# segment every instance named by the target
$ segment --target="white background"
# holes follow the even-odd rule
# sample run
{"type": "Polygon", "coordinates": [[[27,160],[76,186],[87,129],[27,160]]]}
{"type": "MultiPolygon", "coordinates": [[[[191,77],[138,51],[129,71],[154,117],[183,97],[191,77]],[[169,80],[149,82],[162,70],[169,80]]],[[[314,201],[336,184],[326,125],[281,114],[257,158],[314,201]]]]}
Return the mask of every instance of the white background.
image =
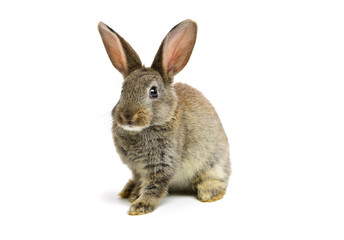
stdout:
{"type": "Polygon", "coordinates": [[[344,86],[344,9],[342,1],[319,1],[293,0],[285,1],[178,1],[31,1],[1,1],[0,7],[0,239],[227,239],[344,239],[344,126],[344,86]],[[153,214],[135,217],[128,216],[129,202],[116,196],[130,176],[129,170],[121,162],[114,149],[110,132],[111,124],[110,112],[119,98],[122,79],[108,59],[97,29],[97,23],[102,20],[123,36],[136,50],[145,64],[149,67],[164,36],[175,25],[188,17],[198,22],[199,29],[197,42],[189,64],[175,79],[189,84],[201,90],[217,109],[230,141],[233,172],[225,199],[212,203],[200,203],[192,196],[169,195],[153,214]]]}

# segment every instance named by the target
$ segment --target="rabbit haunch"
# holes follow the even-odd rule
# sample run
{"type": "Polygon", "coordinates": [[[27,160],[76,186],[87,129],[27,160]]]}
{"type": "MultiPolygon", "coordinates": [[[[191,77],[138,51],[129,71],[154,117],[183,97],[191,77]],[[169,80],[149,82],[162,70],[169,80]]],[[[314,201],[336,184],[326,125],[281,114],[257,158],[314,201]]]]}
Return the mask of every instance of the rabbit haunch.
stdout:
{"type": "Polygon", "coordinates": [[[190,57],[196,40],[197,24],[189,19],[177,25],[167,34],[158,51],[150,68],[143,67],[140,59],[137,54],[127,42],[113,30],[100,22],[98,26],[106,50],[111,61],[115,68],[122,73],[124,80],[120,99],[112,111],[113,121],[113,139],[118,153],[122,160],[131,170],[133,175],[119,195],[126,198],[132,203],[128,214],[137,215],[148,213],[154,210],[169,190],[195,192],[200,201],[210,202],[222,198],[226,190],[231,170],[230,166],[228,141],[221,123],[215,110],[208,100],[197,90],[185,84],[179,83],[173,84],[173,77],[184,68],[190,57]]]}

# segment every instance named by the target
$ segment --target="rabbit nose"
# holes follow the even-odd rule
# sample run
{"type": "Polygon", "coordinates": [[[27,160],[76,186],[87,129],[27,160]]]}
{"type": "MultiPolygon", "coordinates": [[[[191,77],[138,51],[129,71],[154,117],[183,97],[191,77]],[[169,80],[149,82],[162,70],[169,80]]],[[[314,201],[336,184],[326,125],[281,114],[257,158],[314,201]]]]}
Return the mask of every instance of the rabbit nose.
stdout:
{"type": "Polygon", "coordinates": [[[122,117],[126,120],[130,120],[131,118],[131,114],[128,112],[127,112],[123,114],[125,115],[123,116],[122,117]]]}
{"type": "Polygon", "coordinates": [[[131,114],[128,112],[122,112],[121,111],[120,116],[123,121],[126,121],[131,120],[131,114]]]}
{"type": "Polygon", "coordinates": [[[127,111],[123,113],[120,113],[120,115],[124,123],[125,122],[127,124],[131,125],[135,123],[138,117],[138,116],[139,115],[135,114],[132,113],[127,111]]]}

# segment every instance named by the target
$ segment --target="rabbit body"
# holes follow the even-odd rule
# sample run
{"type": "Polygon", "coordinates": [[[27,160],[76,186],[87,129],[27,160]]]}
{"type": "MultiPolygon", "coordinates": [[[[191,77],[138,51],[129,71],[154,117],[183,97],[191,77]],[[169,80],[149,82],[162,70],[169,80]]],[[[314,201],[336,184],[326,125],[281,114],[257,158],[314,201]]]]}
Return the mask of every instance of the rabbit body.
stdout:
{"type": "Polygon", "coordinates": [[[133,175],[119,195],[126,198],[133,203],[129,210],[129,214],[136,215],[152,212],[163,198],[170,191],[195,191],[200,201],[210,202],[222,198],[225,193],[230,174],[229,146],[223,127],[215,110],[202,93],[186,84],[179,83],[173,84],[173,76],[183,68],[190,57],[195,40],[196,24],[188,20],[174,27],[164,40],[154,60],[151,68],[144,67],[136,54],[127,42],[109,27],[101,23],[99,27],[102,38],[111,60],[116,68],[122,73],[125,78],[120,99],[112,111],[113,123],[112,133],[116,149],[122,160],[131,170],[133,175]]]}

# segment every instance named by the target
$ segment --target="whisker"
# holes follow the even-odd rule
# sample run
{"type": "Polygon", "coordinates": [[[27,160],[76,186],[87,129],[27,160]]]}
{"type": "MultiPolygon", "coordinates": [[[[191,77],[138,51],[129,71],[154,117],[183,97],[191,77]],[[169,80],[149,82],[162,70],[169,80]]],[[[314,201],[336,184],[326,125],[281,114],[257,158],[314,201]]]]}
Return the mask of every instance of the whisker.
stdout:
{"type": "Polygon", "coordinates": [[[101,115],[102,116],[97,117],[97,120],[102,120],[104,125],[106,129],[106,131],[110,131],[111,133],[112,129],[112,125],[113,123],[112,116],[111,112],[108,112],[101,115]]]}

